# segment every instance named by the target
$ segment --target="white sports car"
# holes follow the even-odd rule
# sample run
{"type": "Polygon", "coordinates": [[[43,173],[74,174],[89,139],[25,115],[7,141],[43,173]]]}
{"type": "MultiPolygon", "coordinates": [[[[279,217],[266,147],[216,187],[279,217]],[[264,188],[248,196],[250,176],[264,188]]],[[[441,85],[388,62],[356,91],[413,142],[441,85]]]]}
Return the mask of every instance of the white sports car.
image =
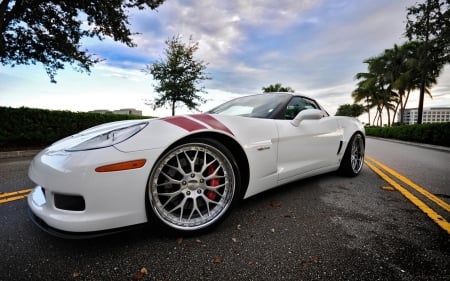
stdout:
{"type": "Polygon", "coordinates": [[[153,119],[121,121],[96,126],[56,142],[38,154],[33,160],[29,169],[29,176],[37,185],[28,197],[31,218],[43,229],[52,234],[63,237],[91,237],[121,230],[128,227],[148,222],[183,235],[194,234],[210,229],[222,221],[238,201],[277,186],[311,176],[338,170],[347,176],[355,176],[360,173],[364,162],[365,134],[363,126],[355,118],[330,116],[315,100],[302,96],[286,93],[271,93],[243,97],[232,100],[206,113],[153,119]]]}

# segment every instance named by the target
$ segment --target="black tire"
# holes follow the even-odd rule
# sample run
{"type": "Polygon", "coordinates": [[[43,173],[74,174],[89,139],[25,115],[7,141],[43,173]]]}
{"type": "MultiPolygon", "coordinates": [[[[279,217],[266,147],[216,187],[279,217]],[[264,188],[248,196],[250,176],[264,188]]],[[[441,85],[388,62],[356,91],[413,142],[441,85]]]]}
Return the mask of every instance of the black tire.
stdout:
{"type": "Polygon", "coordinates": [[[161,156],[152,169],[147,186],[148,210],[149,222],[156,222],[174,234],[186,236],[196,235],[209,230],[221,223],[230,212],[239,199],[240,192],[240,176],[234,156],[226,147],[214,139],[203,138],[201,139],[193,139],[177,145],[161,156]]]}
{"type": "Polygon", "coordinates": [[[361,133],[357,133],[352,136],[347,146],[342,160],[340,164],[340,168],[339,170],[342,175],[346,176],[353,177],[358,175],[362,169],[364,161],[364,157],[365,149],[364,139],[361,133]]]}

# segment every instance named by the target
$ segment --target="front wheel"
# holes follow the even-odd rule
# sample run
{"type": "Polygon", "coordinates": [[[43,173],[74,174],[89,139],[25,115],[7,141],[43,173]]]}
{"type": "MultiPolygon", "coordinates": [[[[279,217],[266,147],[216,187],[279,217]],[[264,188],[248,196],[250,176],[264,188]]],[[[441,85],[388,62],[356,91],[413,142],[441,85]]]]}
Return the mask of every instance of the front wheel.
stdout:
{"type": "Polygon", "coordinates": [[[359,133],[355,133],[352,137],[349,142],[346,149],[342,160],[340,166],[340,171],[343,175],[353,177],[359,174],[362,169],[364,161],[365,148],[363,136],[359,133]]]}
{"type": "Polygon", "coordinates": [[[176,146],[163,155],[156,163],[151,173],[147,188],[150,209],[150,213],[163,225],[180,234],[196,234],[207,230],[215,226],[223,220],[237,200],[240,190],[239,172],[233,156],[227,148],[220,143],[212,139],[195,139],[176,146]]]}

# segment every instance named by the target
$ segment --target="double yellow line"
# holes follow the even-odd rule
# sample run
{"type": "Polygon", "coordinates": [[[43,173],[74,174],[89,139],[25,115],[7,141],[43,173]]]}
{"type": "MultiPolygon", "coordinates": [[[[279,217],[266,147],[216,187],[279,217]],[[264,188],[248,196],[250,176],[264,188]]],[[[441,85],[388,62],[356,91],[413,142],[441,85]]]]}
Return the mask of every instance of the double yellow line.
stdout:
{"type": "Polygon", "coordinates": [[[25,190],[13,191],[15,192],[0,193],[0,205],[5,203],[22,199],[26,198],[29,193],[30,193],[32,189],[23,189],[25,190]]]}
{"type": "Polygon", "coordinates": [[[444,230],[450,235],[450,223],[424,202],[406,188],[401,185],[391,177],[394,177],[405,185],[411,188],[446,211],[450,213],[450,205],[425,189],[421,187],[396,171],[392,169],[371,157],[366,156],[365,164],[383,179],[391,185],[429,217],[444,230]]]}

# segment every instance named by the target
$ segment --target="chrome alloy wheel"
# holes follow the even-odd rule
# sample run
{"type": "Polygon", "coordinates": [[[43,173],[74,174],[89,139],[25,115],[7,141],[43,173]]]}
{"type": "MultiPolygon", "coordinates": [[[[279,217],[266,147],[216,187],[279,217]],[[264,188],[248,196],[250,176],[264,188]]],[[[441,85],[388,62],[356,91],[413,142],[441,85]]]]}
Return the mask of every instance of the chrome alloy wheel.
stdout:
{"type": "Polygon", "coordinates": [[[231,161],[223,152],[214,146],[206,143],[198,142],[179,145],[163,156],[156,164],[149,181],[149,196],[151,206],[156,216],[169,227],[184,231],[192,231],[206,228],[219,220],[226,212],[232,203],[235,192],[235,175],[231,161]]]}
{"type": "Polygon", "coordinates": [[[363,138],[362,138],[360,134],[357,134],[353,139],[352,145],[351,148],[351,152],[350,156],[351,166],[353,173],[358,174],[362,168],[364,160],[364,151],[365,151],[363,138]]]}

